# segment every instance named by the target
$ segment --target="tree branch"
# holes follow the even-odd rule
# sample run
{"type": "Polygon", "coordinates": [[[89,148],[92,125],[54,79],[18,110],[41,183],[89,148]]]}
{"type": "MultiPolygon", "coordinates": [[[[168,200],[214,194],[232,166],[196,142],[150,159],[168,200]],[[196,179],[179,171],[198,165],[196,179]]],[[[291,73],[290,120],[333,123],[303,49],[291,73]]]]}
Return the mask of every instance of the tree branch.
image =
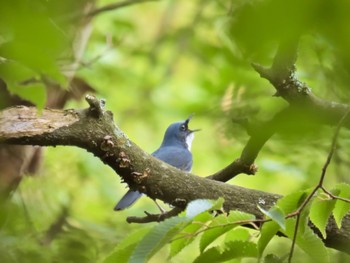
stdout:
{"type": "Polygon", "coordinates": [[[146,216],[144,217],[128,217],[127,220],[128,223],[142,223],[159,222],[163,221],[166,219],[176,216],[184,210],[183,208],[175,207],[173,209],[164,213],[160,214],[151,214],[145,211],[146,216]]]}
{"type": "MultiPolygon", "coordinates": [[[[222,196],[225,200],[224,210],[238,210],[253,214],[258,218],[263,218],[261,211],[257,208],[258,204],[265,209],[272,207],[281,196],[264,192],[231,185],[186,173],[166,164],[146,153],[132,142],[113,121],[112,113],[103,109],[104,104],[91,96],[87,96],[91,108],[83,110],[52,110],[46,109],[39,112],[33,107],[20,106],[6,109],[0,113],[0,143],[48,146],[65,145],[76,146],[83,148],[92,153],[117,172],[128,185],[132,189],[141,191],[154,199],[159,199],[181,209],[185,208],[188,202],[198,199],[216,199],[222,196]]],[[[337,249],[344,250],[350,253],[349,243],[350,239],[350,213],[344,219],[341,230],[337,229],[336,224],[331,219],[329,225],[329,232],[325,241],[326,246],[334,246],[335,242],[327,242],[333,239],[341,242],[335,245],[337,249]]]]}
{"type": "MultiPolygon", "coordinates": [[[[286,100],[289,104],[287,108],[278,113],[270,120],[254,128],[249,140],[242,152],[240,158],[235,160],[222,170],[212,175],[207,178],[225,182],[228,181],[240,173],[244,173],[250,175],[255,174],[257,167],[254,162],[263,146],[270,137],[277,132],[285,131],[295,125],[300,126],[305,124],[308,128],[311,125],[325,125],[336,126],[341,118],[345,115],[349,105],[326,100],[319,98],[312,93],[311,88],[297,78],[295,64],[297,57],[297,40],[293,41],[286,41],[281,43],[270,68],[266,68],[260,65],[252,63],[252,67],[259,73],[261,77],[266,79],[275,87],[276,91],[275,96],[279,96],[286,100]]],[[[350,118],[348,115],[344,122],[343,126],[350,129],[350,118]]]]}
{"type": "MultiPolygon", "coordinates": [[[[345,115],[348,105],[322,99],[316,96],[312,93],[312,89],[302,82],[296,77],[296,70],[295,65],[297,49],[297,43],[293,42],[282,42],[275,56],[272,66],[268,69],[256,64],[252,64],[253,68],[259,73],[261,77],[266,79],[276,88],[276,96],[280,96],[288,102],[292,107],[304,112],[310,116],[311,121],[332,126],[336,126],[341,118],[345,115]]],[[[344,127],[350,128],[350,119],[349,116],[345,119],[344,127]]]]}

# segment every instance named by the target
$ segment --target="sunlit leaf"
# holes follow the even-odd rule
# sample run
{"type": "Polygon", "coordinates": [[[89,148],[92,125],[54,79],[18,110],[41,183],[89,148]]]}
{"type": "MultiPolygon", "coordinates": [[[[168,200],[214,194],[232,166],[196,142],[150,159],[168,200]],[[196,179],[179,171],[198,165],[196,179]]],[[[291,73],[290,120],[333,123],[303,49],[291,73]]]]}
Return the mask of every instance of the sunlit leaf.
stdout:
{"type": "Polygon", "coordinates": [[[194,262],[199,262],[203,263],[210,262],[223,262],[232,259],[236,258],[251,257],[257,257],[257,249],[256,244],[251,242],[246,241],[242,241],[236,240],[238,241],[231,241],[226,243],[221,247],[217,246],[209,249],[199,255],[194,262]]]}
{"type": "MultiPolygon", "coordinates": [[[[328,252],[321,239],[315,234],[311,228],[306,227],[303,234],[299,233],[297,236],[296,242],[297,246],[303,250],[313,261],[323,263],[329,263],[329,257],[328,252]]],[[[292,240],[294,235],[296,221],[294,218],[286,219],[286,231],[282,231],[292,240]]]]}
{"type": "Polygon", "coordinates": [[[319,229],[323,237],[326,238],[326,227],[330,216],[336,203],[336,200],[330,199],[321,199],[323,195],[320,195],[316,197],[312,203],[310,211],[310,219],[315,226],[319,229]]]}
{"type": "Polygon", "coordinates": [[[189,203],[186,209],[186,217],[193,220],[193,223],[188,225],[174,238],[175,240],[171,243],[170,250],[170,257],[174,256],[178,253],[186,246],[190,244],[197,236],[191,236],[194,234],[200,229],[204,227],[204,223],[213,218],[213,215],[206,212],[213,210],[221,210],[223,202],[223,198],[219,198],[218,200],[207,200],[201,199],[195,200],[189,203]]]}
{"type": "Polygon", "coordinates": [[[199,199],[195,200],[190,202],[187,206],[186,211],[186,217],[191,218],[192,218],[201,213],[205,211],[212,210],[218,210],[222,208],[222,203],[223,205],[224,199],[222,198],[217,199],[219,200],[199,199]]]}
{"type": "Polygon", "coordinates": [[[260,257],[262,256],[265,249],[268,244],[271,240],[276,234],[280,228],[280,227],[275,221],[271,221],[263,224],[262,229],[261,227],[260,237],[257,244],[258,249],[260,257]]]}
{"type": "Polygon", "coordinates": [[[203,253],[200,254],[199,257],[198,256],[194,262],[194,263],[198,262],[199,263],[204,263],[209,262],[207,263],[216,262],[220,262],[219,260],[221,255],[221,251],[220,247],[216,246],[218,247],[214,247],[210,248],[203,253]]]}
{"type": "Polygon", "coordinates": [[[162,222],[153,227],[138,243],[130,258],[130,262],[145,262],[151,257],[160,249],[166,244],[188,224],[189,220],[185,217],[173,217],[162,222]]]}
{"type": "Polygon", "coordinates": [[[34,84],[22,85],[18,85],[14,87],[11,88],[12,91],[15,90],[15,93],[22,98],[31,102],[35,105],[40,109],[43,109],[45,105],[46,101],[46,87],[42,84],[44,83],[32,83],[34,84]]]}
{"type": "Polygon", "coordinates": [[[266,255],[264,259],[264,263],[282,263],[284,260],[276,255],[274,254],[270,254],[266,255]]]}
{"type": "Polygon", "coordinates": [[[230,241],[237,241],[235,240],[247,241],[250,239],[251,235],[247,229],[242,227],[238,227],[238,228],[233,229],[227,233],[225,237],[225,241],[224,242],[226,243],[230,241]]]}
{"type": "Polygon", "coordinates": [[[202,213],[194,217],[192,224],[190,224],[183,229],[178,235],[174,237],[175,240],[171,242],[170,249],[170,257],[172,257],[179,253],[181,250],[187,246],[197,238],[197,236],[193,236],[196,232],[204,227],[204,223],[212,219],[213,217],[214,216],[208,213],[202,213]]]}
{"type": "Polygon", "coordinates": [[[295,192],[285,196],[277,201],[277,206],[281,209],[282,209],[285,214],[286,214],[290,213],[294,211],[299,207],[306,197],[307,196],[307,192],[305,191],[299,191],[295,192]]]}
{"type": "MultiPolygon", "coordinates": [[[[350,208],[350,203],[342,201],[343,200],[336,200],[336,203],[333,210],[333,213],[335,221],[339,229],[341,228],[342,222],[343,217],[349,212],[350,208]]],[[[339,190],[339,197],[344,197],[342,198],[350,199],[350,185],[343,183],[336,186],[336,189],[339,190]]]]}
{"type": "Polygon", "coordinates": [[[38,73],[20,63],[16,61],[6,61],[4,62],[0,62],[0,75],[1,77],[7,84],[12,85],[19,85],[21,82],[29,80],[38,77],[38,73]]]}
{"type": "Polygon", "coordinates": [[[268,217],[270,218],[278,224],[283,229],[285,229],[285,216],[283,212],[277,207],[273,207],[267,211],[259,206],[258,205],[259,210],[268,217]]]}
{"type": "Polygon", "coordinates": [[[200,240],[200,251],[202,252],[214,241],[219,237],[225,233],[238,226],[239,226],[241,221],[249,220],[253,220],[255,218],[253,215],[245,213],[238,211],[231,211],[229,215],[230,216],[223,215],[225,214],[219,215],[212,220],[212,221],[208,226],[208,230],[205,231],[202,236],[200,240]]]}

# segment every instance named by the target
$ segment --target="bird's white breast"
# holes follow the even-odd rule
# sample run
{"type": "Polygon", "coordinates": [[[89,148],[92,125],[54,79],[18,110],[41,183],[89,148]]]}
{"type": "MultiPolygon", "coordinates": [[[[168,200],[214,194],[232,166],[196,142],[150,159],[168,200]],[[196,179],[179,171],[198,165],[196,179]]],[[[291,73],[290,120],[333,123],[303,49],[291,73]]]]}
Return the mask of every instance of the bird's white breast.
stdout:
{"type": "Polygon", "coordinates": [[[194,133],[190,133],[186,138],[187,149],[190,151],[191,151],[192,142],[194,138],[194,133]]]}

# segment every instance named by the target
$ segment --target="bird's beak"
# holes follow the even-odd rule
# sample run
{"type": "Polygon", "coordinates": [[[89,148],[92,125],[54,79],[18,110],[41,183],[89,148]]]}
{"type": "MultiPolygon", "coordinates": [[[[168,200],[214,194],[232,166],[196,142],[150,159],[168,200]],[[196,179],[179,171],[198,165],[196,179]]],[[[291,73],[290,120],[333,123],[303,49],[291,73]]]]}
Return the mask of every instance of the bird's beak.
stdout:
{"type": "MultiPolygon", "coordinates": [[[[194,115],[193,113],[186,119],[185,123],[188,128],[188,124],[190,120],[191,120],[194,115]]],[[[200,131],[202,129],[195,129],[193,130],[189,129],[187,130],[191,133],[200,131]]]]}
{"type": "Polygon", "coordinates": [[[189,130],[191,133],[201,131],[201,129],[195,129],[193,130],[189,130]]]}

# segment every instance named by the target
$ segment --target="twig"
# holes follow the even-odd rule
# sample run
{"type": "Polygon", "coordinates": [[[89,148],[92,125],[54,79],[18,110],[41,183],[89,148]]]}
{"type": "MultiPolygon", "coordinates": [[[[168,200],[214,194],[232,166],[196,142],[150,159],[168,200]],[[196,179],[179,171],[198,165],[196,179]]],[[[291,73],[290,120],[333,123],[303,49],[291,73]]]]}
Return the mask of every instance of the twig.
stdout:
{"type": "Polygon", "coordinates": [[[94,57],[88,61],[79,61],[80,67],[76,70],[79,70],[83,68],[90,68],[90,66],[97,62],[102,58],[107,55],[107,53],[114,49],[116,45],[121,43],[121,39],[117,41],[119,42],[115,44],[114,45],[112,36],[109,34],[107,34],[106,37],[106,44],[104,49],[98,54],[94,57]]]}
{"type": "MultiPolygon", "coordinates": [[[[295,246],[300,219],[301,215],[301,213],[306,206],[310,201],[319,188],[325,191],[323,184],[326,175],[327,169],[330,163],[334,153],[336,149],[336,145],[338,138],[340,129],[342,126],[344,122],[350,111],[350,106],[348,109],[342,117],[339,122],[337,126],[334,134],[333,137],[330,151],[328,155],[325,163],[322,169],[322,170],[319,182],[313,190],[307,197],[295,212],[289,214],[288,217],[291,217],[296,215],[296,221],[292,243],[288,259],[288,263],[291,263],[295,246]]],[[[327,193],[329,194],[328,190],[327,193]]]]}
{"type": "Polygon", "coordinates": [[[96,97],[88,94],[85,97],[85,99],[88,103],[90,106],[89,111],[95,115],[99,118],[100,117],[104,114],[105,109],[104,108],[105,104],[105,100],[103,99],[98,100],[96,97]]]}
{"type": "Polygon", "coordinates": [[[106,5],[100,8],[98,8],[85,15],[88,17],[92,17],[101,14],[101,13],[114,10],[124,7],[140,3],[154,1],[160,1],[158,0],[125,0],[127,1],[113,3],[108,5],[106,5]]]}
{"type": "Polygon", "coordinates": [[[335,199],[340,200],[345,202],[350,203],[350,199],[345,198],[338,196],[337,196],[333,194],[325,188],[322,186],[321,189],[328,195],[333,199],[335,199]]]}
{"type": "Polygon", "coordinates": [[[125,220],[129,223],[142,223],[159,222],[163,221],[166,219],[176,216],[184,210],[183,208],[176,207],[171,210],[161,214],[151,214],[145,211],[146,216],[144,217],[137,217],[131,216],[133,217],[129,217],[125,220]]]}
{"type": "Polygon", "coordinates": [[[195,237],[204,232],[208,230],[214,229],[217,228],[221,228],[233,225],[251,225],[254,229],[258,230],[259,228],[256,223],[260,224],[271,221],[273,219],[251,219],[249,220],[240,220],[233,222],[232,222],[225,224],[220,224],[212,226],[209,226],[200,222],[191,222],[194,224],[198,224],[203,225],[204,228],[199,229],[199,230],[194,233],[178,233],[183,235],[179,236],[181,237],[177,237],[171,240],[171,242],[175,241],[176,240],[184,238],[188,238],[195,237]]]}

